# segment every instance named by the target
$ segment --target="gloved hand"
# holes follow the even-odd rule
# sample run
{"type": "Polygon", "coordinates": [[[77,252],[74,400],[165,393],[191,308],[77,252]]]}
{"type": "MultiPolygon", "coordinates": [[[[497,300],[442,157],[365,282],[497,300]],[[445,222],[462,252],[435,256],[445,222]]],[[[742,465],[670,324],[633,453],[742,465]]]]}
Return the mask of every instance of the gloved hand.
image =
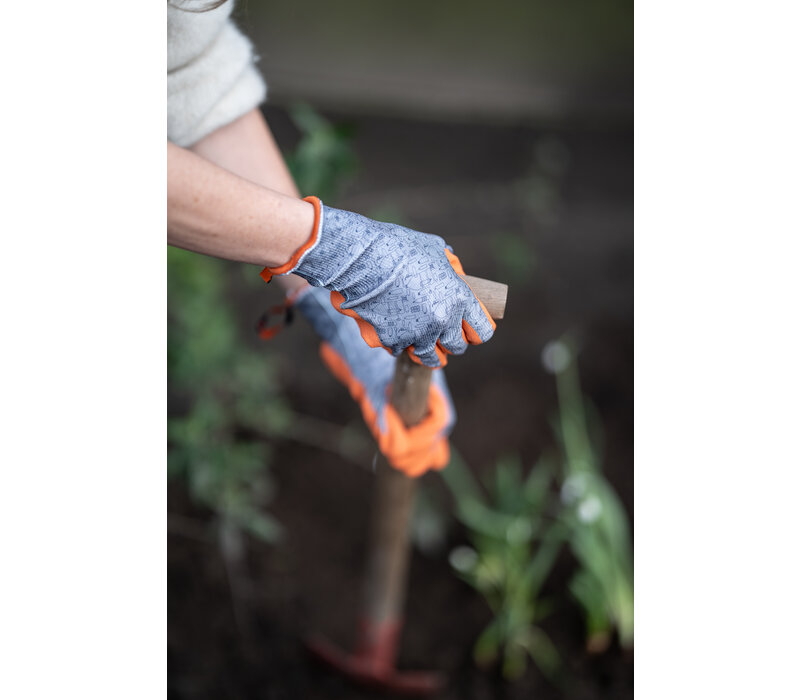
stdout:
{"type": "Polygon", "coordinates": [[[447,354],[462,354],[469,344],[479,344],[490,339],[496,326],[485,308],[462,278],[463,270],[458,259],[448,248],[442,238],[396,225],[374,221],[354,213],[326,207],[315,197],[309,197],[316,210],[314,230],[311,237],[287,263],[277,268],[265,268],[261,275],[268,282],[273,274],[294,273],[306,279],[311,285],[331,290],[331,300],[337,310],[356,319],[363,338],[370,347],[382,346],[396,356],[407,349],[413,360],[430,367],[445,366],[447,354]]]}
{"type": "Polygon", "coordinates": [[[418,476],[430,469],[442,469],[449,463],[449,446],[447,438],[455,422],[455,413],[442,370],[433,373],[429,398],[429,412],[420,424],[407,429],[389,401],[389,393],[397,360],[379,348],[370,348],[362,340],[356,321],[340,313],[332,306],[329,293],[324,289],[308,287],[294,298],[295,308],[303,314],[323,341],[320,350],[323,361],[338,380],[348,388],[353,398],[360,406],[365,422],[377,441],[380,449],[392,466],[412,477],[418,476]]]}

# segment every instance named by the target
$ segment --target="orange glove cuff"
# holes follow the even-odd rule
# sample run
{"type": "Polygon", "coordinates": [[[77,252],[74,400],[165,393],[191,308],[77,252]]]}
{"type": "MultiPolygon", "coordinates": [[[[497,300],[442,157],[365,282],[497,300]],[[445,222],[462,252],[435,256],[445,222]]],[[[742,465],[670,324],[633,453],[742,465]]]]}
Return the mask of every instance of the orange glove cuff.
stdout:
{"type": "Polygon", "coordinates": [[[277,267],[272,268],[266,267],[261,271],[260,275],[265,282],[269,283],[274,275],[278,275],[285,274],[292,271],[299,263],[304,254],[314,246],[317,242],[321,212],[321,201],[315,196],[304,197],[303,201],[312,203],[315,211],[313,228],[310,236],[306,242],[299,248],[295,252],[287,262],[277,267]]]}

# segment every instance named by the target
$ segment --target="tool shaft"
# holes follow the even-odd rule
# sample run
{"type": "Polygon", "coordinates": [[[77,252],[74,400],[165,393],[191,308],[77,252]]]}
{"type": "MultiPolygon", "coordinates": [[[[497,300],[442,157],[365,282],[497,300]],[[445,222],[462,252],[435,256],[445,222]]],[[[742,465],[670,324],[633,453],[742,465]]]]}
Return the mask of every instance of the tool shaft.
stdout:
{"type": "MultiPolygon", "coordinates": [[[[361,650],[381,648],[381,652],[375,656],[383,663],[393,665],[396,645],[401,623],[410,554],[409,529],[417,481],[381,461],[376,476],[375,497],[373,505],[364,605],[362,612],[362,639],[358,641],[361,650]]],[[[416,363],[405,353],[398,358],[392,389],[391,402],[406,426],[411,427],[420,422],[426,415],[432,370],[416,363]]],[[[503,318],[507,292],[506,285],[479,278],[467,276],[465,280],[493,318],[503,318]]]]}

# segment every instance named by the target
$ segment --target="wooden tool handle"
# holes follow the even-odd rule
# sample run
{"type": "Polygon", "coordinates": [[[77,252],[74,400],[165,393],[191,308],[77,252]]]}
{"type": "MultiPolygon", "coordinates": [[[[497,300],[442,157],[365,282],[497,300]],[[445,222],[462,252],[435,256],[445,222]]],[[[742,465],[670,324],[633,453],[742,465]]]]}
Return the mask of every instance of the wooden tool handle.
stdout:
{"type": "MultiPolygon", "coordinates": [[[[391,403],[407,427],[414,426],[424,418],[427,410],[429,388],[432,370],[412,361],[406,352],[397,361],[391,396],[391,403]]],[[[503,319],[508,288],[505,284],[470,276],[465,276],[466,281],[489,313],[495,319],[503,319]]]]}
{"type": "MultiPolygon", "coordinates": [[[[401,619],[407,576],[407,570],[410,551],[408,530],[417,480],[385,464],[381,464],[377,474],[370,537],[370,547],[363,615],[365,639],[360,642],[366,646],[375,643],[387,624],[393,624],[401,619]]],[[[398,358],[392,387],[391,402],[406,426],[410,427],[420,422],[426,415],[432,370],[411,360],[406,352],[398,358]]],[[[503,319],[507,294],[507,285],[465,275],[465,280],[493,318],[503,319]]]]}
{"type": "Polygon", "coordinates": [[[463,277],[474,293],[483,304],[492,318],[498,320],[503,318],[507,299],[508,286],[505,284],[467,275],[463,277]]]}

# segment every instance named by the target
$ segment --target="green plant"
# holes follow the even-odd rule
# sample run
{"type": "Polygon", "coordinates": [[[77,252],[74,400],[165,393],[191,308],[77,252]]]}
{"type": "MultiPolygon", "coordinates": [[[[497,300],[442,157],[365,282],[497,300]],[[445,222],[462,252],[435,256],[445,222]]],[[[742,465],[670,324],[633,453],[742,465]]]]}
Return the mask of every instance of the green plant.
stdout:
{"type": "Polygon", "coordinates": [[[193,499],[212,509],[226,528],[238,527],[266,541],[273,541],[280,535],[280,526],[266,510],[274,489],[268,470],[270,447],[264,440],[249,439],[241,435],[242,428],[252,428],[264,432],[279,432],[291,419],[291,413],[280,393],[275,363],[267,351],[257,353],[247,347],[236,322],[236,314],[226,298],[227,287],[237,266],[171,247],[168,251],[168,371],[171,409],[168,419],[168,476],[185,478],[193,499]]]}
{"type": "Polygon", "coordinates": [[[563,542],[563,525],[547,514],[552,473],[548,461],[542,459],[524,479],[518,458],[506,457],[498,462],[492,483],[484,491],[475,480],[455,451],[449,467],[441,473],[455,499],[457,517],[467,528],[473,547],[462,546],[451,551],[450,562],[459,575],[485,598],[493,614],[493,619],[476,641],[473,652],[476,663],[484,667],[502,657],[502,672],[507,679],[516,679],[526,670],[528,656],[551,678],[559,666],[559,656],[548,636],[537,624],[550,610],[549,602],[540,598],[541,590],[563,542]]]}
{"type": "Polygon", "coordinates": [[[587,403],[583,397],[573,350],[566,341],[555,341],[546,347],[543,356],[544,365],[556,375],[559,407],[555,430],[562,453],[561,520],[568,529],[570,546],[579,564],[579,570],[571,580],[570,590],[585,612],[587,628],[587,647],[593,651],[602,651],[609,645],[612,631],[616,629],[622,647],[632,647],[634,638],[633,571],[631,537],[627,515],[619,498],[603,474],[596,440],[592,439],[587,418],[587,403]]]}
{"type": "Polygon", "coordinates": [[[475,662],[484,666],[502,657],[504,676],[512,680],[525,671],[527,657],[531,657],[543,672],[552,677],[559,665],[558,653],[538,624],[551,608],[550,601],[541,598],[542,589],[563,544],[567,542],[579,566],[569,582],[570,591],[585,613],[588,648],[592,652],[606,649],[615,629],[623,648],[633,645],[633,569],[630,531],[627,516],[619,498],[602,473],[597,436],[590,431],[587,414],[592,409],[582,395],[573,351],[564,340],[547,345],[542,357],[545,367],[556,375],[559,407],[555,428],[558,451],[541,459],[525,478],[518,458],[506,457],[497,462],[492,483],[482,489],[455,450],[449,467],[441,473],[454,498],[457,518],[466,526],[472,546],[458,547],[451,552],[450,561],[456,572],[485,598],[493,613],[493,619],[474,644],[475,662]],[[561,497],[555,497],[553,486],[561,497]]]}
{"type": "Polygon", "coordinates": [[[287,156],[287,163],[300,191],[304,193],[317,195],[324,201],[335,199],[346,182],[357,170],[358,160],[351,146],[353,129],[347,125],[334,125],[308,105],[300,103],[290,108],[290,117],[302,134],[301,139],[294,151],[287,156]]]}
{"type": "MultiPolygon", "coordinates": [[[[171,406],[180,406],[168,415],[168,476],[185,478],[192,498],[212,509],[220,517],[220,532],[229,533],[225,541],[234,539],[237,527],[265,541],[275,541],[282,529],[266,509],[275,490],[268,469],[272,451],[265,437],[278,436],[307,441],[314,437],[315,443],[346,455],[363,451],[359,440],[348,440],[350,434],[306,417],[295,416],[281,394],[275,359],[266,346],[257,353],[248,347],[229,299],[232,284],[259,284],[259,279],[249,271],[243,276],[241,266],[174,248],[168,248],[168,374],[171,406]]],[[[334,198],[358,164],[350,143],[351,133],[347,126],[334,126],[307,105],[295,105],[289,113],[302,134],[299,144],[286,159],[301,191],[313,193],[325,198],[334,198]]]]}

